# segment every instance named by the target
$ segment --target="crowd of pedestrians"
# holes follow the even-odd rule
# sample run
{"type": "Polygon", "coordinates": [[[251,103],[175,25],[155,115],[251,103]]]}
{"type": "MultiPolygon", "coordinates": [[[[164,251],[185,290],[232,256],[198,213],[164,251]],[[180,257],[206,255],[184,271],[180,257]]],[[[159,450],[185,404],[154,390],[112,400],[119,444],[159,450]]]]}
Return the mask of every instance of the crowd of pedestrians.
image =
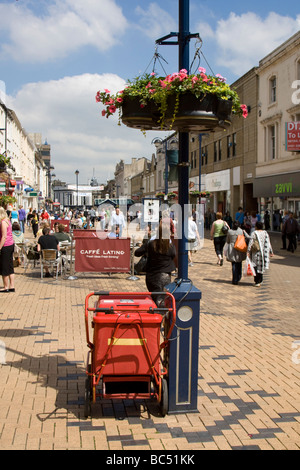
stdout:
{"type": "MultiPolygon", "coordinates": [[[[72,228],[83,229],[100,228],[100,230],[110,231],[109,238],[121,238],[128,221],[133,221],[130,213],[125,217],[118,207],[114,208],[103,207],[97,210],[93,208],[85,211],[75,210],[59,211],[49,214],[45,208],[40,212],[30,209],[26,212],[22,206],[7,211],[0,207],[0,271],[3,281],[3,288],[0,289],[0,293],[15,292],[14,279],[14,267],[13,263],[17,245],[24,242],[25,227],[31,230],[33,235],[37,242],[37,252],[46,249],[55,249],[59,251],[59,242],[71,240],[65,230],[64,220],[68,220],[72,228]]],[[[209,231],[213,243],[219,267],[224,264],[224,258],[232,264],[232,284],[237,285],[241,280],[243,273],[242,262],[252,270],[255,286],[259,287],[263,281],[263,273],[269,268],[270,258],[273,252],[268,231],[270,221],[268,211],[264,214],[264,224],[259,213],[245,211],[240,206],[232,218],[228,210],[224,215],[220,212],[215,213],[208,209],[205,214],[204,225],[209,231]],[[245,242],[242,250],[237,242],[242,237],[245,242]]],[[[171,273],[174,269],[174,261],[176,257],[176,251],[173,241],[176,223],[169,214],[165,214],[157,228],[157,232],[153,237],[149,232],[146,241],[134,254],[140,256],[145,258],[146,285],[151,290],[161,291],[170,280],[171,273]],[[167,227],[169,231],[169,237],[163,236],[163,230],[167,227]]],[[[282,231],[282,248],[293,253],[297,247],[297,241],[300,231],[298,224],[292,213],[286,211],[283,217],[278,222],[282,231]]],[[[189,265],[193,266],[192,254],[200,243],[200,238],[194,212],[189,214],[188,223],[187,248],[189,265]]],[[[47,272],[46,277],[51,275],[47,272]]]]}

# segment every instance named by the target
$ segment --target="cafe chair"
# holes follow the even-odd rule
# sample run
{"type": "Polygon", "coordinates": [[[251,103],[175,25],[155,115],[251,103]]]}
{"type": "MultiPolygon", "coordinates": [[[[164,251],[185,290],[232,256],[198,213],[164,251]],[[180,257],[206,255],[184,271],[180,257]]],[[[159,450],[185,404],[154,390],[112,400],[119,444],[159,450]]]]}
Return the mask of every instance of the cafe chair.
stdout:
{"type": "Polygon", "coordinates": [[[41,260],[40,258],[41,264],[41,279],[43,279],[44,275],[44,267],[48,267],[49,273],[51,268],[54,274],[54,270],[56,270],[56,280],[57,280],[60,267],[61,267],[61,259],[60,259],[58,250],[52,249],[43,249],[45,250],[42,250],[41,260]]]}

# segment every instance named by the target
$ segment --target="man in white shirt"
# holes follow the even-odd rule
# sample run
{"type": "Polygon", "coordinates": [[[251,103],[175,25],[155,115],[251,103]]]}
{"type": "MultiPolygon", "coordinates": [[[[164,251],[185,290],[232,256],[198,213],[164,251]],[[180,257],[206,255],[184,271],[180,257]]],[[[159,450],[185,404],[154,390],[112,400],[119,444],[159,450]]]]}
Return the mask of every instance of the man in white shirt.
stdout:
{"type": "Polygon", "coordinates": [[[119,226],[119,238],[121,238],[123,229],[124,227],[125,229],[126,225],[125,219],[123,214],[117,206],[115,213],[112,214],[110,221],[110,225],[113,232],[114,226],[119,226]]]}
{"type": "Polygon", "coordinates": [[[188,241],[188,256],[189,266],[193,266],[192,259],[192,251],[194,251],[198,243],[200,245],[201,240],[199,234],[196,223],[193,219],[192,214],[191,214],[188,220],[188,233],[187,237],[188,241]]]}

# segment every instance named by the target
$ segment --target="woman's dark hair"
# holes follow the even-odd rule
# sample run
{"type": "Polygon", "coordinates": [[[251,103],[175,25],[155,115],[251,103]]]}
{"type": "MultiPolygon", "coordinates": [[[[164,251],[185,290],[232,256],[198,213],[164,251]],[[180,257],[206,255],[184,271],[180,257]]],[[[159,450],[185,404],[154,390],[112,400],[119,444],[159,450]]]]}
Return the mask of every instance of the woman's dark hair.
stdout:
{"type": "Polygon", "coordinates": [[[166,233],[170,232],[170,226],[162,223],[162,221],[160,221],[159,228],[159,238],[155,239],[154,242],[154,250],[159,253],[162,254],[167,254],[170,247],[170,239],[165,237],[166,233]]]}
{"type": "Polygon", "coordinates": [[[14,222],[12,225],[12,230],[15,231],[20,231],[20,226],[18,222],[14,222]]]}
{"type": "Polygon", "coordinates": [[[232,228],[233,230],[237,230],[240,226],[239,220],[238,222],[237,220],[233,222],[232,228]]]}
{"type": "Polygon", "coordinates": [[[261,221],[257,221],[255,225],[256,229],[259,230],[263,230],[263,223],[261,221]]]}

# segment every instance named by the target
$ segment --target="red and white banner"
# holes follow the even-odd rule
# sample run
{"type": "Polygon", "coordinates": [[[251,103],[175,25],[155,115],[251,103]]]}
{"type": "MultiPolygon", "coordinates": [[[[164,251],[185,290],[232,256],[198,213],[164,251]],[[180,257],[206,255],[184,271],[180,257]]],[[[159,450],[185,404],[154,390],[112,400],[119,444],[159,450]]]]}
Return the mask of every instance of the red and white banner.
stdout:
{"type": "Polygon", "coordinates": [[[130,262],[131,258],[130,245],[130,238],[122,239],[99,239],[94,231],[82,231],[80,234],[76,233],[74,237],[76,242],[75,245],[75,272],[130,272],[130,262]]]}
{"type": "Polygon", "coordinates": [[[292,152],[296,151],[300,151],[300,122],[294,121],[296,122],[287,122],[286,125],[286,150],[292,152]]]}

